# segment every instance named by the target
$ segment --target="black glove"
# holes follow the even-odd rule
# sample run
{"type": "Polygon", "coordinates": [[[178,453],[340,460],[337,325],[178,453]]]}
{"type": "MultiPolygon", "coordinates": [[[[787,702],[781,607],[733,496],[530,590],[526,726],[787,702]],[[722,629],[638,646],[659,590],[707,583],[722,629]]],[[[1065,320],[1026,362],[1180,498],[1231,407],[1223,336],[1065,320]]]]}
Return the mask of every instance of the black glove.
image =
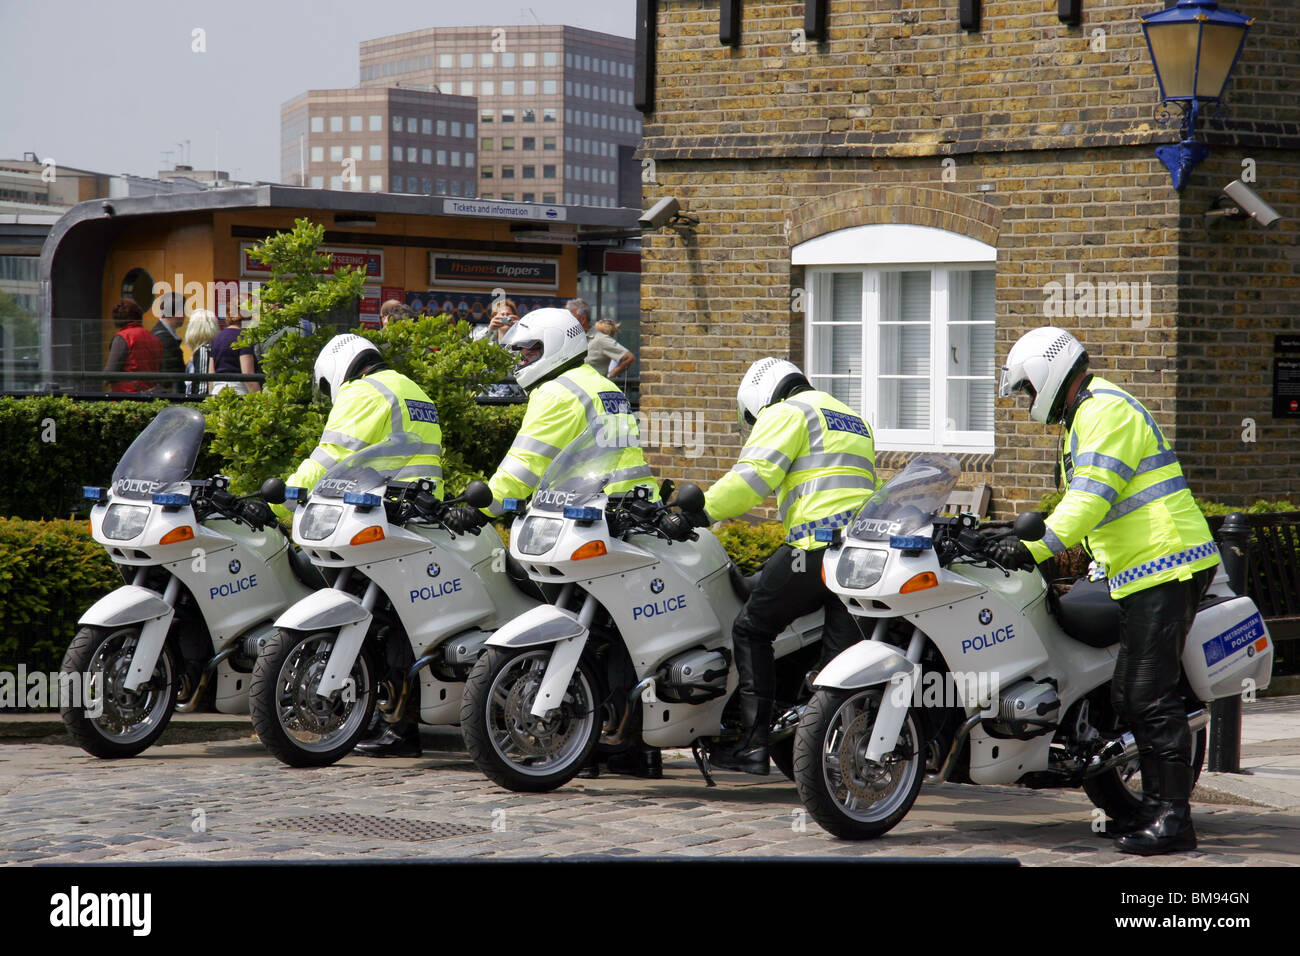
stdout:
{"type": "Polygon", "coordinates": [[[463,505],[449,508],[443,515],[442,522],[447,529],[456,533],[478,533],[481,526],[490,520],[477,509],[463,505]]]}
{"type": "Polygon", "coordinates": [[[672,541],[683,541],[695,538],[693,530],[694,525],[690,517],[680,512],[665,511],[657,519],[657,529],[672,541]]]}
{"type": "Polygon", "coordinates": [[[275,523],[275,517],[269,505],[263,500],[256,498],[252,498],[241,503],[241,514],[244,519],[255,528],[260,529],[275,523]]]}
{"type": "Polygon", "coordinates": [[[985,551],[993,561],[1007,569],[1016,570],[1032,570],[1036,565],[1036,561],[1025,545],[1015,535],[1007,535],[991,542],[985,551]]]}

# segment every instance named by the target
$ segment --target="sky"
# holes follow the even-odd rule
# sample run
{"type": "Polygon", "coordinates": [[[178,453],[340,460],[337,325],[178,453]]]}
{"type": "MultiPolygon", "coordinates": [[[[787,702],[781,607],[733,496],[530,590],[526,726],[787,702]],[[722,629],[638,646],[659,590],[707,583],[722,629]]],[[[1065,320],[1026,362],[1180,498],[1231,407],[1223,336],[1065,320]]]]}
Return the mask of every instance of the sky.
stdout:
{"type": "Polygon", "coordinates": [[[572,25],[631,38],[635,28],[635,0],[403,0],[206,0],[0,0],[0,158],[22,158],[27,151],[60,165],[104,172],[152,176],[180,161],[205,170],[217,163],[239,181],[279,181],[279,109],[282,102],[307,89],[356,87],[359,82],[358,52],[361,40],[436,26],[572,25]],[[195,52],[195,30],[201,30],[205,52],[195,52]]]}

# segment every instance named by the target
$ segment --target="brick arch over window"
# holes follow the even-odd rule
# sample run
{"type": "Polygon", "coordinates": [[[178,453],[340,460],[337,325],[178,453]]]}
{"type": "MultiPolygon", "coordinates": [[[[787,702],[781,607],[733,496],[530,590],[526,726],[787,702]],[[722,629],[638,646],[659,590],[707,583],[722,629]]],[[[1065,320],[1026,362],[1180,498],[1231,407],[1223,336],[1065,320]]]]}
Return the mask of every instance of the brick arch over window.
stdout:
{"type": "Polygon", "coordinates": [[[862,225],[901,224],[927,226],[961,234],[996,247],[1000,227],[1001,211],[998,207],[946,190],[907,186],[863,187],[844,190],[799,206],[790,212],[789,241],[792,246],[827,233],[862,225]]]}

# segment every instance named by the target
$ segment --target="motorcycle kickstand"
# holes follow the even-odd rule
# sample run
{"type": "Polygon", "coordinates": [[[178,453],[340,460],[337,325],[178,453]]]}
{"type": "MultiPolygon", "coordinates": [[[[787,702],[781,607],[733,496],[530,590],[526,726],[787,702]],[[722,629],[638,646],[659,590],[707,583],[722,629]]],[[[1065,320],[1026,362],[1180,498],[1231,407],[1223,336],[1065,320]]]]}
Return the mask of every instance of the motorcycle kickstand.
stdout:
{"type": "Polygon", "coordinates": [[[692,744],[692,753],[699,769],[706,782],[708,788],[716,787],[716,783],[710,774],[707,756],[700,746],[698,737],[692,744]]]}

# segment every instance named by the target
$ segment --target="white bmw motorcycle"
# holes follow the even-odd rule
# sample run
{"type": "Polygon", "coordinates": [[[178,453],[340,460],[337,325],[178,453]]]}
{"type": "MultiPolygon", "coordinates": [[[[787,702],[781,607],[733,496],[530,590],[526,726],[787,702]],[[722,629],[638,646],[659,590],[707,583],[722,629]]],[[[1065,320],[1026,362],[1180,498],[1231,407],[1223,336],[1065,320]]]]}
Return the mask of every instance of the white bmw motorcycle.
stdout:
{"type": "MultiPolygon", "coordinates": [[[[665,506],[652,500],[647,486],[612,498],[603,490],[615,477],[622,448],[601,448],[590,434],[554,458],[524,514],[512,527],[510,551],[534,581],[559,589],[554,601],[528,611],[494,633],[468,679],[461,712],[461,727],[471,756],[486,776],[509,790],[543,792],[563,786],[584,766],[597,746],[692,747],[710,784],[698,744],[725,735],[724,712],[738,682],[731,647],[731,625],[743,605],[747,585],[712,532],[700,529],[691,541],[673,542],[661,536],[656,523],[665,506]]],[[[772,750],[777,766],[789,774],[796,718],[790,709],[817,659],[823,616],[819,612],[799,618],[775,639],[778,717],[772,750]]],[[[702,509],[702,493],[687,484],[676,502],[689,510],[702,509]]],[[[522,501],[506,501],[507,511],[523,512],[522,501]]]]}
{"type": "Polygon", "coordinates": [[[489,634],[501,624],[539,604],[540,595],[522,572],[511,568],[496,532],[453,534],[440,523],[445,510],[464,501],[479,508],[491,503],[491,491],[481,482],[472,483],[463,498],[437,501],[431,480],[405,481],[421,467],[406,467],[419,439],[399,432],[386,441],[349,456],[323,476],[309,495],[302,489],[287,489],[298,504],[293,521],[294,539],[334,583],[285,610],[254,669],[251,698],[254,726],[260,739],[279,760],[294,767],[324,766],[348,754],[367,727],[377,706],[383,719],[394,724],[413,707],[424,724],[455,724],[459,719],[463,684],[489,634]],[[384,660],[394,641],[408,641],[415,662],[401,678],[384,679],[384,660]]]}
{"type": "MultiPolygon", "coordinates": [[[[1141,795],[1136,741],[1113,711],[1109,691],[1118,649],[1119,613],[1103,582],[1077,584],[1059,599],[1039,571],[1009,571],[991,562],[986,549],[991,537],[977,532],[973,516],[938,516],[961,471],[956,460],[939,454],[919,457],[867,502],[846,530],[824,536],[832,543],[824,562],[825,579],[853,614],[876,621],[872,638],[842,652],[815,677],[815,694],[799,723],[795,746],[795,780],[802,803],[823,828],[844,839],[879,837],[904,819],[925,778],[962,783],[1083,788],[1093,802],[1118,820],[1136,811],[1141,795]]],[[[1192,767],[1198,776],[1205,752],[1206,701],[1237,695],[1246,687],[1265,688],[1271,677],[1273,645],[1260,613],[1249,598],[1232,594],[1221,572],[1201,604],[1182,653],[1183,697],[1193,735],[1192,767]]],[[[1028,513],[1017,519],[1015,533],[1029,541],[1043,537],[1042,516],[1028,513]]]]}
{"type": "Polygon", "coordinates": [[[153,744],[165,729],[174,711],[196,710],[215,674],[215,709],[228,715],[249,713],[248,695],[253,664],[277,614],[326,583],[281,533],[266,503],[283,501],[283,482],[269,479],[258,495],[238,498],[228,491],[229,478],[190,479],[204,433],[204,417],[194,408],[175,406],[163,410],[134,440],[115,469],[110,488],[86,487],[92,535],[130,581],[100,599],[81,616],[79,630],[62,661],[62,672],[80,674],[96,699],[66,702],[60,713],[72,737],[85,751],[103,758],[135,756],[153,744]]]}

